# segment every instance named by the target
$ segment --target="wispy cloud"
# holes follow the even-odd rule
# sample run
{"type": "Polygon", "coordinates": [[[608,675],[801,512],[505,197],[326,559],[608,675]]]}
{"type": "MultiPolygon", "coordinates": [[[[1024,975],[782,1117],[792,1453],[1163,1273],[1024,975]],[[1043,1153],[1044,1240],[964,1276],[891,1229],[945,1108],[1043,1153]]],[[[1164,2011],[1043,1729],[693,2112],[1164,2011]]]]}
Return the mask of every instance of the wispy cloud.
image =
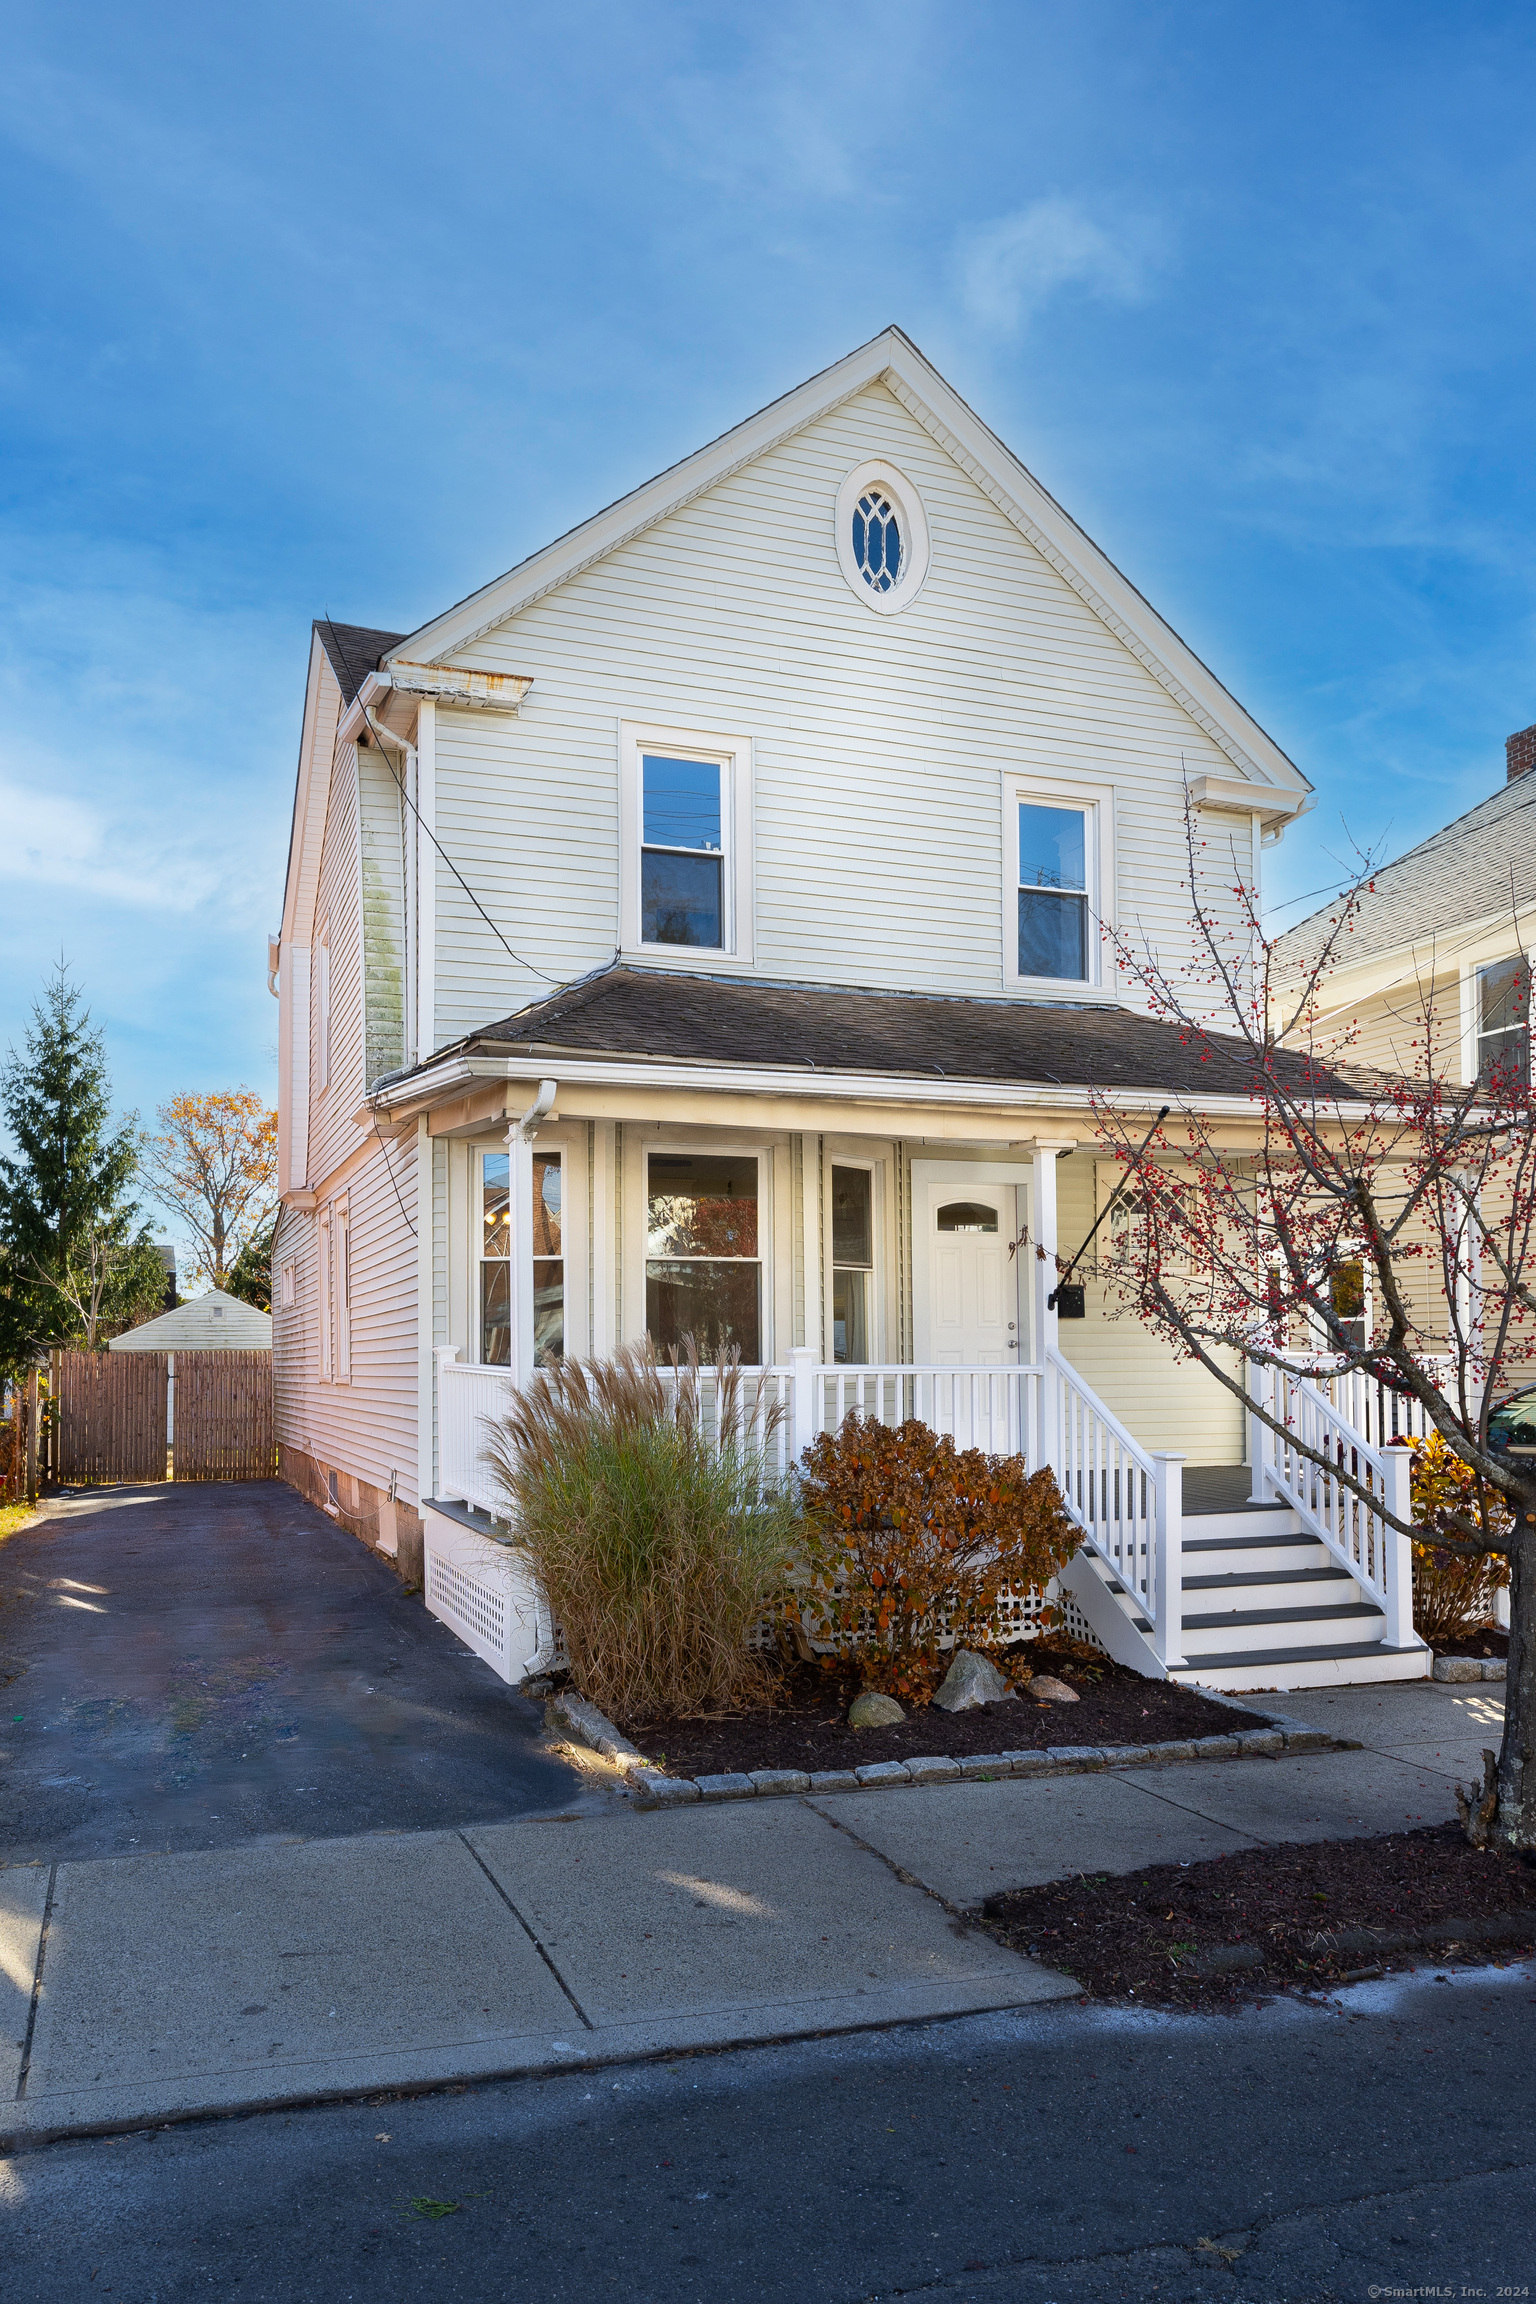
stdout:
{"type": "Polygon", "coordinates": [[[95,808],[75,798],[0,782],[0,819],[6,826],[6,839],[0,846],[0,879],[72,889],[104,901],[140,909],[191,911],[215,893],[223,876],[217,864],[190,851],[146,844],[142,837],[128,836],[95,808]]]}
{"type": "Polygon", "coordinates": [[[1135,303],[1147,295],[1157,256],[1156,234],[1145,220],[1126,222],[1112,230],[1092,218],[1078,202],[1055,194],[961,236],[957,264],[961,297],[969,316],[998,336],[1015,337],[1053,295],[1069,287],[1116,302],[1135,303]]]}

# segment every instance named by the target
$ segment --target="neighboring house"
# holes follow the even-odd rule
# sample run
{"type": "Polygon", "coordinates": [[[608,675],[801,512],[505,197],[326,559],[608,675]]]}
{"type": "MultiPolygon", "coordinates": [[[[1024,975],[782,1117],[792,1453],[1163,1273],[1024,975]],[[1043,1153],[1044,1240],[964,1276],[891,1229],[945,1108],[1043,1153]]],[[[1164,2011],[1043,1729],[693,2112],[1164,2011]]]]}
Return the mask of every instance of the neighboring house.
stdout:
{"type": "Polygon", "coordinates": [[[112,1340],[110,1350],[163,1352],[219,1350],[270,1350],[274,1341],[271,1315],[215,1289],[142,1323],[112,1340]]]}
{"type": "MultiPolygon", "coordinates": [[[[1320,991],[1319,1036],[1354,1026],[1358,1059],[1406,1075],[1422,1070],[1426,1015],[1435,1021],[1437,1058],[1452,1085],[1470,1086],[1492,1062],[1528,1068],[1531,969],[1536,950],[1536,840],[1531,836],[1536,797],[1536,726],[1507,738],[1505,782],[1490,797],[1372,875],[1341,951],[1320,991]]],[[[1315,960],[1339,907],[1325,906],[1279,939],[1277,954],[1286,980],[1298,980],[1315,960]]]]}
{"type": "Polygon", "coordinates": [[[1200,1062],[1118,968],[1103,922],[1177,957],[1189,944],[1185,803],[1254,881],[1261,846],[1311,803],[1304,776],[902,335],[893,329],[410,635],[318,622],[313,631],[283,921],[268,958],[280,1005],[280,1221],[273,1255],[276,1410],[284,1476],[414,1566],[425,1539],[428,1602],[510,1671],[548,1653],[547,1623],[517,1645],[475,1534],[498,1504],[479,1457],[483,1420],[541,1360],[610,1353],[622,1340],[733,1342],[789,1405],[791,1448],[856,1405],[886,1417],[917,1412],[966,1440],[1052,1462],[1091,1544],[1071,1572],[1075,1619],[1144,1668],[1246,1686],[1421,1672],[1400,1589],[1368,1589],[1288,1503],[1229,1519],[1249,1491],[1244,1410],[1225,1390],[1108,1308],[1094,1277],[1053,1305],[1051,1264],[1009,1250],[1021,1228],[1047,1250],[1082,1242],[1119,1171],[1094,1156],[1093,1094],[1148,1117],[1175,1092],[1249,1143],[1254,1113],[1238,1063],[1200,1062]]]}

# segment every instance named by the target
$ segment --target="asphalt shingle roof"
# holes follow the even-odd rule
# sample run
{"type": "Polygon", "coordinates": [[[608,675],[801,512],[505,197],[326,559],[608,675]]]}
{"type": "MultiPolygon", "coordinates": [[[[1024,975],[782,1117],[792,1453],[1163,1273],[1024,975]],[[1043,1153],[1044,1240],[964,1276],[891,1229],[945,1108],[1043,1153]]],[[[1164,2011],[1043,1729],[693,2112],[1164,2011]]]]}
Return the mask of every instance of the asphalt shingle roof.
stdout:
{"type": "Polygon", "coordinates": [[[328,619],[315,619],[313,629],[318,635],[340,685],[345,703],[350,706],[368,673],[377,670],[382,655],[400,644],[407,635],[377,629],[335,623],[328,619]]]}
{"type": "MultiPolygon", "coordinates": [[[[1509,784],[1373,875],[1373,888],[1364,894],[1339,960],[1345,964],[1467,926],[1502,909],[1524,911],[1536,902],[1536,775],[1535,771],[1509,784]]],[[[1339,905],[1335,902],[1322,907],[1277,940],[1282,961],[1299,973],[1320,950],[1339,905]]]]}
{"type": "MultiPolygon", "coordinates": [[[[1244,1094],[1252,1079],[1246,1050],[1236,1038],[1198,1035],[1121,1009],[960,999],[734,981],[615,966],[468,1036],[457,1048],[501,1052],[517,1049],[806,1070],[1142,1090],[1155,1094],[1244,1094]]],[[[1281,1054],[1299,1090],[1309,1078],[1305,1057],[1281,1054]]],[[[1361,1075],[1338,1074],[1338,1093],[1358,1092],[1361,1075]]]]}

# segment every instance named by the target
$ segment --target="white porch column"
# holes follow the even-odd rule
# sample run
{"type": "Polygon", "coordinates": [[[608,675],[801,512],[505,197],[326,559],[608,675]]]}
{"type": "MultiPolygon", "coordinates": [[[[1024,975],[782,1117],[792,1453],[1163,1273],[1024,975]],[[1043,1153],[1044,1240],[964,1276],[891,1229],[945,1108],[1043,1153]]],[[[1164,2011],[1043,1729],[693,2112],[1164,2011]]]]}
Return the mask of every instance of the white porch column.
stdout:
{"type": "Polygon", "coordinates": [[[819,1351],[811,1345],[792,1347],[789,1357],[792,1370],[792,1387],[790,1437],[792,1460],[797,1464],[816,1436],[819,1426],[819,1383],[816,1373],[820,1358],[819,1351]]]}
{"type": "Polygon", "coordinates": [[[1029,1252],[1032,1276],[1032,1354],[1043,1363],[1058,1346],[1058,1317],[1049,1300],[1056,1286],[1056,1257],[1058,1246],[1056,1160],[1059,1147],[1053,1143],[1036,1143],[1032,1155],[1031,1211],[1029,1252]]]}
{"type": "MultiPolygon", "coordinates": [[[[1383,1643],[1388,1648],[1408,1648],[1414,1643],[1411,1539],[1382,1524],[1382,1580],[1385,1589],[1383,1643]]],[[[1389,1446],[1381,1452],[1386,1475],[1383,1503],[1399,1520],[1412,1521],[1410,1488],[1413,1453],[1407,1446],[1389,1446]]]]}
{"type": "Polygon", "coordinates": [[[519,1391],[534,1374],[534,1141],[540,1121],[550,1113],[557,1091],[557,1083],[545,1079],[529,1109],[509,1127],[506,1138],[509,1161],[508,1225],[509,1241],[509,1384],[519,1391]]]}
{"type": "MultiPolygon", "coordinates": [[[[1273,1467],[1275,1452],[1275,1437],[1271,1429],[1255,1413],[1249,1420],[1251,1471],[1250,1502],[1261,1505],[1273,1501],[1266,1479],[1266,1473],[1273,1467]]],[[[1275,1395],[1275,1377],[1272,1368],[1249,1361],[1247,1371],[1249,1396],[1257,1408],[1270,1409],[1275,1395]]]]}
{"type": "Polygon", "coordinates": [[[1182,1489],[1184,1454],[1175,1452],[1153,1451],[1153,1461],[1156,1468],[1156,1611],[1154,1621],[1154,1643],[1156,1655],[1165,1668],[1182,1666],[1182,1489]]]}

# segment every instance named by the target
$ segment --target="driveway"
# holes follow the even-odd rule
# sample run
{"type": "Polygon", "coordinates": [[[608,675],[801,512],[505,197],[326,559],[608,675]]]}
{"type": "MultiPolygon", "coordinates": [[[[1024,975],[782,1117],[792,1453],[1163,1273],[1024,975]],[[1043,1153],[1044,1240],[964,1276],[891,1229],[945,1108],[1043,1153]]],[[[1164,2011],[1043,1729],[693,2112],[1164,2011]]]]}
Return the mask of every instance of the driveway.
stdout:
{"type": "Polygon", "coordinates": [[[401,1587],[391,1568],[281,1483],[272,1482],[80,1490],[53,1501],[41,1523],[0,1546],[0,1863],[221,1848],[268,1836],[300,1838],[447,1827],[595,1808],[605,1801],[548,1748],[541,1707],[514,1694],[401,1587]]]}

